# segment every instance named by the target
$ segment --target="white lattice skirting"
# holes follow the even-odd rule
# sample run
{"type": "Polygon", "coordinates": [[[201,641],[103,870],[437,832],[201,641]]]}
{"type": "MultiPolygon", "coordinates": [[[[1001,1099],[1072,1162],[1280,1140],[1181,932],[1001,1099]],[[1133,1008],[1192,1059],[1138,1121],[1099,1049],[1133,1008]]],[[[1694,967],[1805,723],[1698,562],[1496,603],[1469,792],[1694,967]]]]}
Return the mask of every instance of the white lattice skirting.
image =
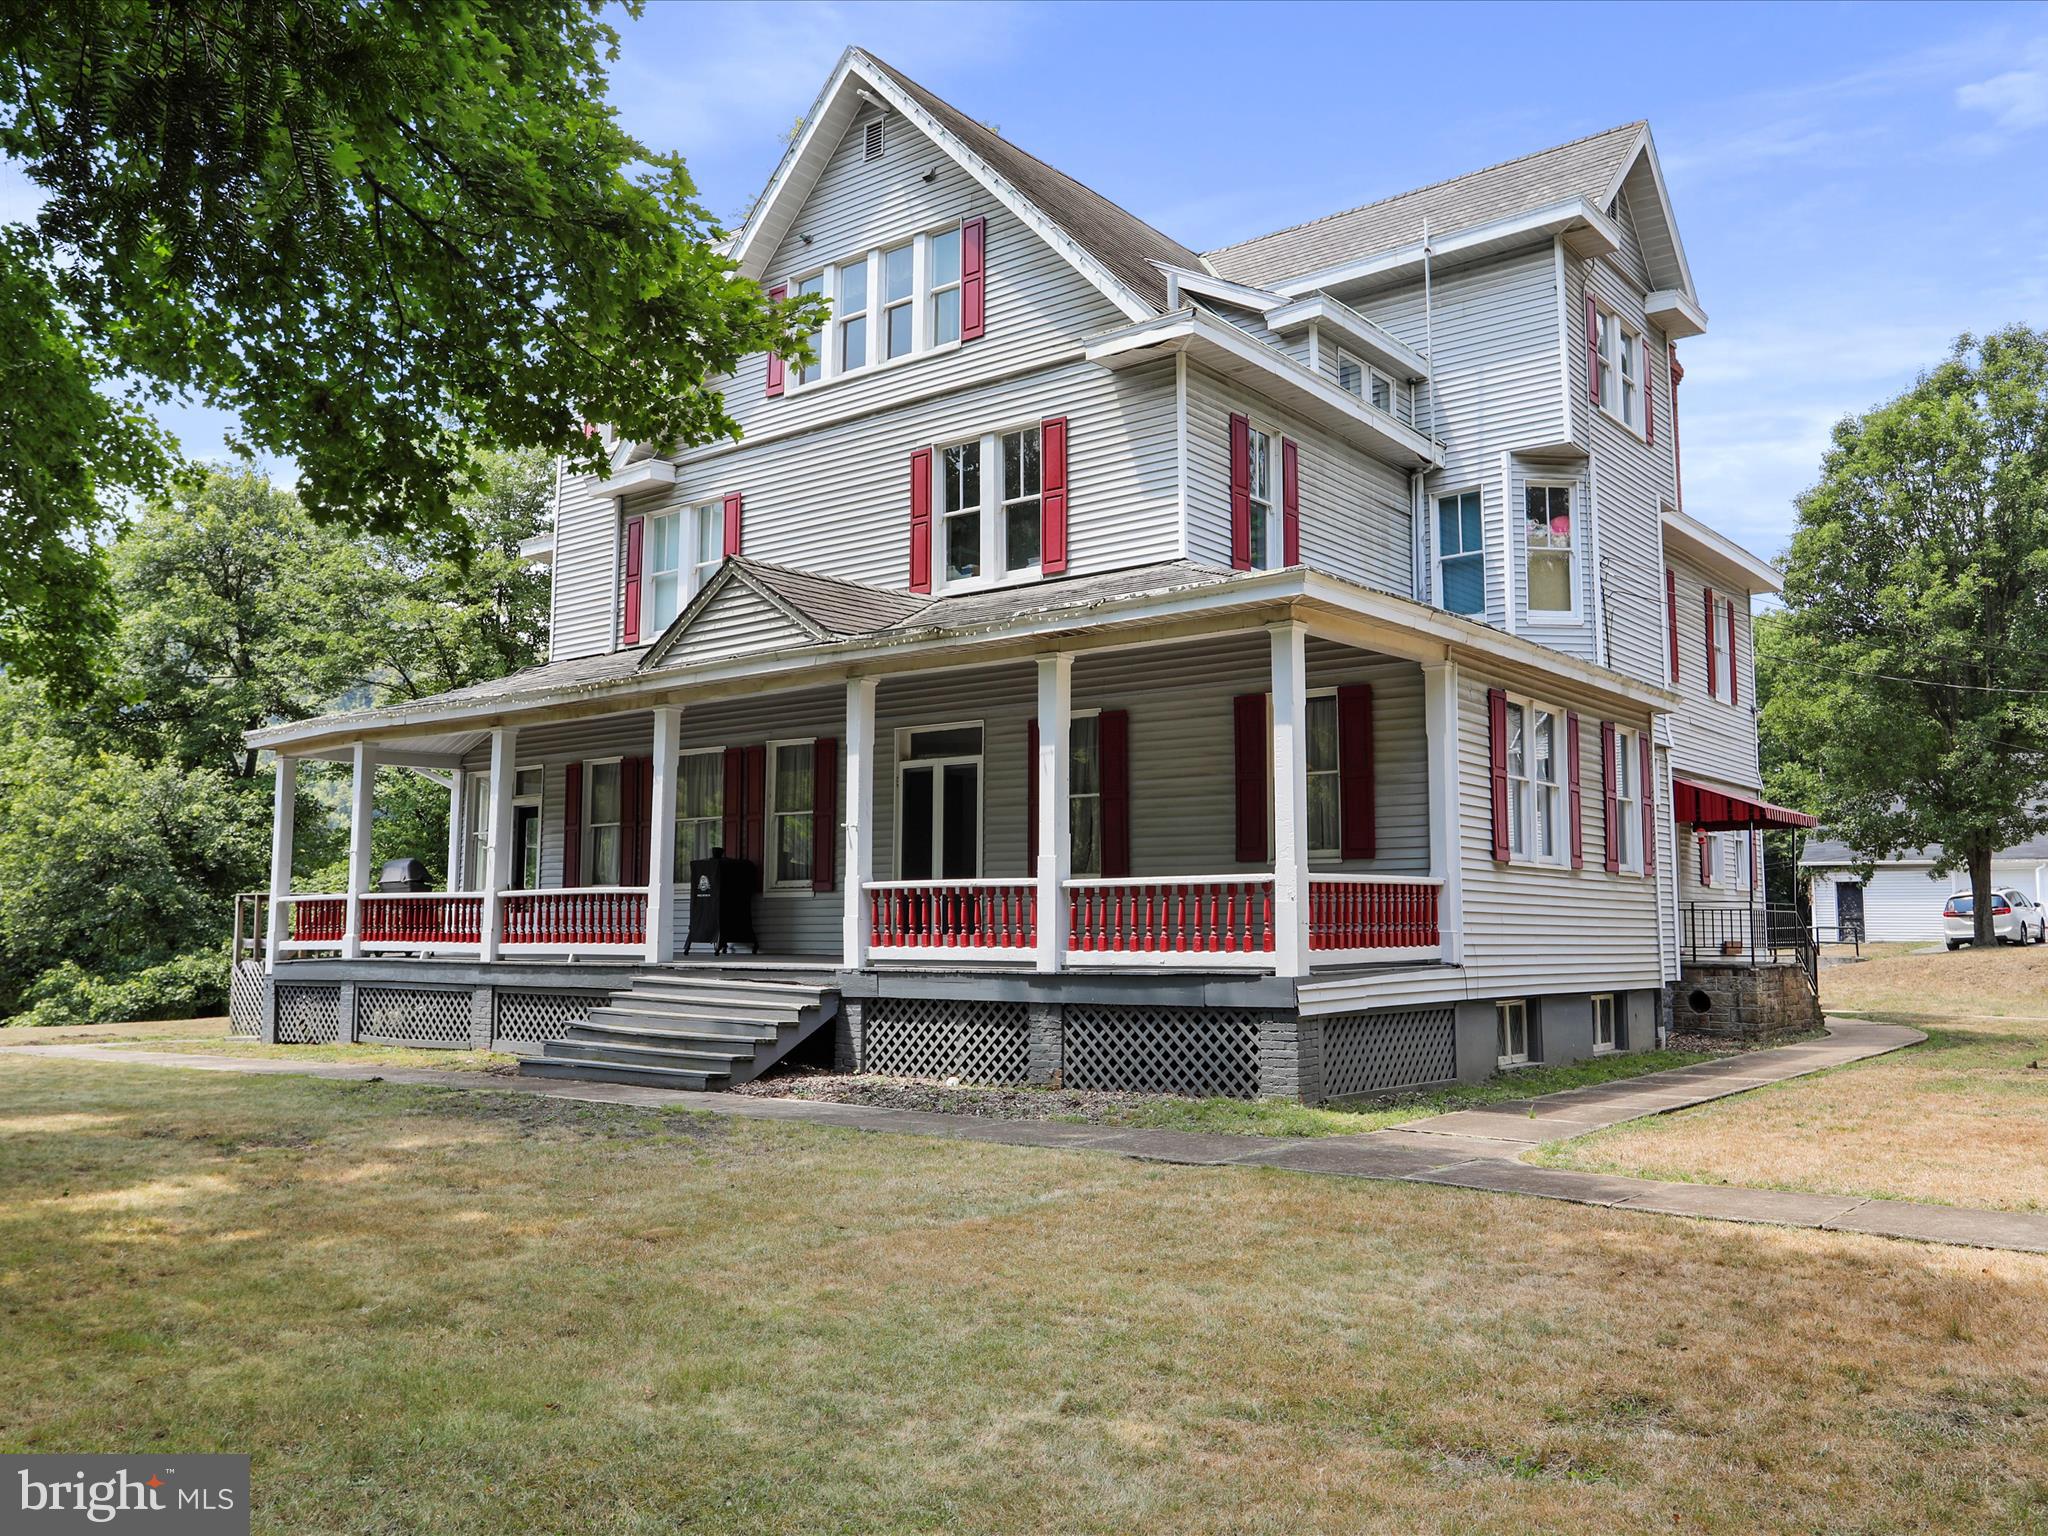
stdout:
{"type": "Polygon", "coordinates": [[[1068,1087],[1085,1090],[1158,1092],[1248,1098],[1257,1096],[1259,1085],[1258,1015],[1247,1010],[1076,1005],[1066,1010],[1063,1052],[1063,1080],[1068,1087]]]}
{"type": "Polygon", "coordinates": [[[492,1034],[493,1044],[535,1044],[562,1037],[570,1026],[588,1021],[591,1011],[607,999],[603,993],[571,993],[509,989],[496,991],[492,1034]]]}
{"type": "Polygon", "coordinates": [[[276,1038],[279,1043],[300,1044],[331,1043],[339,1039],[340,1013],[340,988],[335,985],[299,985],[276,986],[276,1038]]]}
{"type": "Polygon", "coordinates": [[[1027,1081],[1029,1060],[1029,1019],[1024,1004],[980,1001],[890,998],[869,1003],[863,1020],[864,1070],[884,1075],[937,1079],[952,1078],[980,1084],[1020,1084],[1027,1081]]]}
{"type": "Polygon", "coordinates": [[[233,963],[231,970],[229,1003],[230,1036],[255,1039],[261,1036],[264,981],[263,961],[257,960],[241,960],[233,963]]]}
{"type": "Polygon", "coordinates": [[[1324,1092],[1328,1097],[1339,1098],[1449,1081],[1456,1077],[1454,1012],[1450,1007],[1332,1015],[1323,1020],[1324,1092]]]}
{"type": "Polygon", "coordinates": [[[362,987],[357,991],[357,1037],[375,1043],[427,1047],[466,1048],[470,1042],[470,993],[463,991],[362,987]]]}

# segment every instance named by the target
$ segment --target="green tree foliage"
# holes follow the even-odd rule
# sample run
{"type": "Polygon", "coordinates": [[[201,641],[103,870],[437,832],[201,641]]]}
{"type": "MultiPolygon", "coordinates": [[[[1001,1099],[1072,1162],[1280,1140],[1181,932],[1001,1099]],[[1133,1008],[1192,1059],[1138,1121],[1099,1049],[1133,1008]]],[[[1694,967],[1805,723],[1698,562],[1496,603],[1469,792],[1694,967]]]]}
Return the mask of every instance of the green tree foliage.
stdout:
{"type": "MultiPolygon", "coordinates": [[[[107,562],[118,616],[107,683],[79,707],[36,680],[0,676],[0,1011],[36,1022],[188,1012],[221,1005],[233,893],[267,885],[273,769],[244,748],[241,734],[255,725],[461,685],[536,664],[546,651],[546,578],[517,561],[517,545],[546,526],[551,469],[538,455],[480,455],[491,479],[456,501],[463,529],[449,536],[347,539],[313,519],[294,497],[245,472],[218,471],[148,507],[112,544],[107,562]]],[[[445,870],[448,788],[399,768],[380,770],[374,857],[422,856],[437,875],[445,870]]],[[[307,883],[333,880],[345,857],[346,770],[309,764],[302,774],[296,861],[307,883]]]]}
{"type": "Polygon", "coordinates": [[[1949,358],[1895,400],[1836,425],[1819,482],[1798,500],[1798,525],[1786,565],[1785,614],[1760,632],[1757,658],[1765,681],[1764,732],[1776,792],[1815,806],[1832,833],[1872,859],[1940,844],[1947,868],[1967,868],[1975,892],[1979,940],[1988,941],[1991,854],[2048,826],[2048,381],[2048,334],[2017,326],[1980,339],[1961,337],[1949,358]]]}
{"type": "Polygon", "coordinates": [[[751,352],[801,353],[815,304],[771,301],[712,247],[718,235],[679,157],[649,150],[621,130],[604,94],[617,40],[596,3],[466,0],[366,6],[349,0],[71,0],[8,7],[0,18],[0,153],[20,164],[45,198],[33,223],[0,228],[0,352],[11,366],[0,425],[0,664],[82,689],[113,622],[93,545],[111,495],[160,492],[172,457],[143,411],[182,393],[236,414],[243,444],[295,462],[301,497],[316,519],[352,532],[461,531],[458,498],[486,481],[490,449],[533,449],[598,469],[604,447],[581,423],[608,422],[629,439],[677,446],[735,434],[716,381],[751,352]]]}

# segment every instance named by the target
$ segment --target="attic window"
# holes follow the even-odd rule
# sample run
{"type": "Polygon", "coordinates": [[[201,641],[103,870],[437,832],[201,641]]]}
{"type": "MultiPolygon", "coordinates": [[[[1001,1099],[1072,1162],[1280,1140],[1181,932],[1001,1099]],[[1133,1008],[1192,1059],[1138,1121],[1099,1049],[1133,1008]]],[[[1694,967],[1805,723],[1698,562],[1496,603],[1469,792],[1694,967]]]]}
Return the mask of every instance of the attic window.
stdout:
{"type": "Polygon", "coordinates": [[[875,160],[883,155],[885,137],[884,120],[879,117],[865,124],[864,135],[864,160],[875,160]]]}

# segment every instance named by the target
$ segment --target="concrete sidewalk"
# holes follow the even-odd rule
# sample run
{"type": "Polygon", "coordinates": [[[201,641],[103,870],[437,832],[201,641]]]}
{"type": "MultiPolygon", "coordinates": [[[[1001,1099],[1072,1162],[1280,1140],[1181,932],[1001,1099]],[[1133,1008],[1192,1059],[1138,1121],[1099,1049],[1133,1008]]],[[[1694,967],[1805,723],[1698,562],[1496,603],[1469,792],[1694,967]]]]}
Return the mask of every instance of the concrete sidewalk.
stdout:
{"type": "Polygon", "coordinates": [[[1834,1018],[1827,1039],[1535,1098],[1494,1104],[1359,1136],[1284,1138],[996,1119],[815,1101],[486,1075],[474,1072],[191,1055],[95,1044],[8,1047],[2,1052],[73,1061],[420,1085],[652,1108],[685,1109],[747,1119],[800,1122],[868,1132],[1099,1152],[1173,1164],[1270,1169],[1329,1176],[1425,1183],[1493,1193],[1531,1195],[1620,1210],[1858,1233],[1969,1247],[2048,1253],[2048,1214],[1995,1212],[1897,1201],[1649,1180],[1529,1166],[1518,1159],[1536,1146],[1897,1050],[1924,1039],[1916,1030],[1834,1018]]]}

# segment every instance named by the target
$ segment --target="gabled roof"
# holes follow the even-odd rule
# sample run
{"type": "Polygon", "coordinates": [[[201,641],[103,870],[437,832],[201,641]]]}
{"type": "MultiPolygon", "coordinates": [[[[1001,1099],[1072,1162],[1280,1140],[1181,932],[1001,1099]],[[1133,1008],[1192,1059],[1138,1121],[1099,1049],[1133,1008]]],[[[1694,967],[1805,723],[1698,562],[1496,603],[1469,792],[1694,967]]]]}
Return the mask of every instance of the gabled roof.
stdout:
{"type": "Polygon", "coordinates": [[[858,48],[848,48],[730,249],[742,272],[757,279],[771,275],[765,269],[825,164],[865,100],[878,100],[902,114],[977,179],[1134,319],[1166,307],[1166,282],[1156,263],[1200,267],[1200,258],[1194,252],[960,112],[898,70],[858,48]]]}
{"type": "Polygon", "coordinates": [[[1205,253],[1213,271],[1239,282],[1266,285],[1418,242],[1426,219],[1432,238],[1579,199],[1603,213],[1649,141],[1647,123],[1637,121],[1398,195],[1205,253]]]}
{"type": "Polygon", "coordinates": [[[782,643],[814,643],[879,631],[931,605],[929,597],[864,584],[739,556],[730,556],[647,651],[640,664],[643,669],[661,666],[696,632],[712,623],[719,612],[749,597],[773,610],[786,622],[782,643]]]}

